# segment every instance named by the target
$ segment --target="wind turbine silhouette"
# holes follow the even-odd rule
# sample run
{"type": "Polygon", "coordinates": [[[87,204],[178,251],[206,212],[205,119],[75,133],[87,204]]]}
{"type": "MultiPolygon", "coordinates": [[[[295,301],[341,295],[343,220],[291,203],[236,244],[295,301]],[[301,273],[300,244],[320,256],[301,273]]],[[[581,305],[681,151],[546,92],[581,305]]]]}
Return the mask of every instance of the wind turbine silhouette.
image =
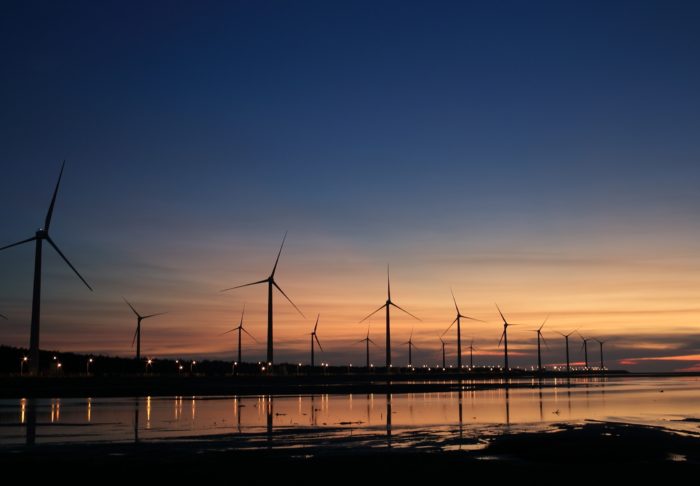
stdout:
{"type": "Polygon", "coordinates": [[[366,343],[366,365],[368,372],[370,368],[370,358],[369,345],[370,343],[376,346],[377,346],[375,342],[369,337],[370,330],[370,326],[368,325],[367,333],[366,337],[356,342],[358,343],[355,344],[362,343],[366,343]]]}
{"type": "Polygon", "coordinates": [[[518,324],[512,324],[508,322],[503,314],[497,304],[495,304],[500,315],[503,321],[503,331],[500,338],[498,346],[500,347],[501,343],[505,344],[504,345],[504,365],[505,367],[504,372],[507,374],[509,371],[508,348],[507,333],[507,328],[518,324]]]}
{"type": "Polygon", "coordinates": [[[568,374],[570,372],[570,368],[569,347],[569,337],[578,330],[574,330],[566,334],[559,332],[558,333],[565,338],[566,356],[566,370],[568,374]]]}
{"type": "Polygon", "coordinates": [[[473,353],[476,348],[473,345],[474,340],[472,338],[468,349],[470,350],[470,369],[474,370],[473,369],[473,353]]]}
{"type": "Polygon", "coordinates": [[[540,341],[544,342],[545,346],[549,349],[548,345],[541,332],[549,317],[548,315],[542,324],[539,328],[534,330],[529,331],[537,333],[537,350],[538,372],[543,370],[541,358],[541,343],[540,341]]]}
{"type": "Polygon", "coordinates": [[[242,332],[244,332],[249,336],[257,343],[258,343],[257,339],[251,334],[246,330],[244,328],[244,321],[245,305],[244,303],[240,319],[238,326],[232,329],[221,334],[224,335],[234,331],[238,331],[238,358],[237,363],[242,364],[242,348],[241,344],[242,340],[242,332]]]}
{"type": "Polygon", "coordinates": [[[457,324],[457,366],[458,370],[462,370],[462,358],[461,335],[461,319],[466,319],[480,322],[484,322],[484,321],[467,316],[461,314],[460,310],[457,304],[455,296],[453,291],[451,287],[451,292],[453,299],[455,307],[457,313],[455,318],[447,329],[442,333],[443,337],[456,322],[457,324]]]}
{"type": "Polygon", "coordinates": [[[603,345],[604,345],[606,341],[598,340],[600,339],[595,338],[595,342],[596,340],[599,344],[600,348],[600,369],[601,371],[604,370],[604,366],[603,349],[603,345]]]}
{"type": "Polygon", "coordinates": [[[387,264],[387,299],[385,303],[360,321],[361,323],[368,319],[373,315],[386,307],[386,367],[388,372],[392,365],[391,352],[390,320],[390,307],[394,307],[402,311],[420,322],[422,320],[410,313],[396,304],[391,300],[389,266],[387,264]]]}
{"type": "Polygon", "coordinates": [[[582,342],[582,349],[584,350],[585,362],[585,367],[587,371],[589,367],[588,356],[587,343],[592,339],[590,338],[585,338],[579,333],[580,338],[581,336],[582,342]]]}
{"type": "Polygon", "coordinates": [[[316,322],[313,330],[310,334],[311,346],[311,367],[314,368],[314,339],[322,352],[323,350],[321,344],[317,336],[317,329],[320,316],[320,312],[317,316],[316,322]]]}
{"type": "Polygon", "coordinates": [[[306,318],[301,311],[284,292],[274,279],[276,271],[284,244],[287,236],[287,232],[285,232],[276,260],[270,275],[266,278],[258,281],[224,289],[221,292],[232,290],[244,287],[267,283],[268,285],[268,318],[267,341],[267,364],[272,367],[273,362],[273,286],[286,298],[302,317],[306,318]]]}
{"type": "Polygon", "coordinates": [[[410,369],[413,365],[412,360],[412,350],[415,346],[412,341],[412,339],[413,329],[412,329],[408,342],[402,343],[408,345],[409,355],[408,362],[408,366],[410,369]]]}
{"type": "Polygon", "coordinates": [[[443,341],[442,336],[439,337],[441,343],[442,355],[442,365],[443,371],[446,367],[445,346],[446,344],[444,340],[443,341]]]}
{"type": "Polygon", "coordinates": [[[130,303],[123,297],[123,299],[137,317],[137,324],[136,329],[132,343],[132,348],[136,342],[136,354],[135,359],[140,362],[141,356],[141,322],[146,319],[166,314],[166,312],[157,313],[144,316],[140,315],[130,303]]]}
{"type": "Polygon", "coordinates": [[[38,229],[33,237],[5,246],[0,248],[0,251],[29,242],[35,241],[35,256],[33,290],[31,322],[30,332],[29,361],[30,372],[37,375],[39,371],[40,314],[41,300],[42,262],[42,246],[44,241],[48,242],[65,262],[85,285],[92,292],[92,288],[65,256],[51,238],[49,234],[49,229],[58,192],[63,172],[65,165],[65,161],[63,161],[59,175],[45,219],[43,228],[38,229]]]}

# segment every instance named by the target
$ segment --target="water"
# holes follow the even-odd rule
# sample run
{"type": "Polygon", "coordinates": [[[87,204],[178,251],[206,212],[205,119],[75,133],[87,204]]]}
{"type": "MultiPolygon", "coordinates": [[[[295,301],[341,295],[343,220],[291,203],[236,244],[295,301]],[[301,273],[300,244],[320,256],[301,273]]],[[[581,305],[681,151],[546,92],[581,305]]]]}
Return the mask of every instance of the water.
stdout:
{"type": "Polygon", "coordinates": [[[585,421],[610,421],[663,427],[680,433],[700,434],[700,378],[664,378],[576,379],[568,386],[562,381],[545,380],[542,386],[470,390],[470,382],[465,382],[465,390],[444,393],[269,396],[94,398],[73,398],[0,400],[0,447],[28,444],[80,444],[104,442],[191,441],[242,449],[280,447],[431,447],[439,449],[479,448],[493,435],[529,430],[545,430],[566,423],[581,423],[585,421]]]}

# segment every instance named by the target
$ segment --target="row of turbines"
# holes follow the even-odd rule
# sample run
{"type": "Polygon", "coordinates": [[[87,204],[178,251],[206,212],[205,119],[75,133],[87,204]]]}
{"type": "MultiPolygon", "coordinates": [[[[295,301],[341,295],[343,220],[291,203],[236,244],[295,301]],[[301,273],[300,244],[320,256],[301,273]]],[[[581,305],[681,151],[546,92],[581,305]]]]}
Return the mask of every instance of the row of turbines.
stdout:
{"type": "MultiPolygon", "coordinates": [[[[0,248],[1,251],[27,243],[35,242],[35,256],[29,354],[29,369],[32,374],[39,374],[39,355],[41,299],[42,261],[43,242],[47,242],[58,254],[89,290],[93,289],[50,237],[49,231],[57,196],[65,166],[65,160],[60,170],[43,226],[35,232],[34,236],[0,248]]],[[[273,297],[275,288],[286,299],[301,316],[306,317],[275,280],[276,273],[287,235],[285,233],[270,274],[264,279],[224,289],[222,293],[246,287],[265,284],[267,288],[267,346],[266,361],[270,367],[274,364],[273,297]]],[[[391,343],[391,309],[395,308],[418,321],[422,320],[392,301],[389,267],[387,265],[387,298],[385,303],[362,319],[360,323],[365,322],[378,312],[384,310],[386,327],[385,364],[387,370],[393,367],[391,343]]],[[[456,323],[457,341],[457,368],[462,370],[462,320],[485,322],[461,313],[454,292],[451,291],[456,313],[455,319],[440,337],[442,345],[443,369],[445,365],[445,343],[442,338],[456,323]]],[[[165,314],[165,312],[145,315],[140,314],[131,303],[124,298],[125,302],[133,312],[137,320],[135,332],[132,342],[136,347],[136,359],[141,361],[141,325],[144,320],[165,314]]],[[[496,305],[498,312],[503,323],[503,329],[498,346],[504,345],[504,368],[506,372],[510,371],[508,349],[508,328],[519,324],[509,323],[500,308],[496,305]]],[[[323,351],[317,332],[320,316],[317,316],[310,338],[311,356],[311,367],[315,366],[315,344],[323,351]]],[[[241,345],[242,332],[254,338],[243,326],[245,310],[244,306],[238,326],[223,334],[238,331],[238,362],[242,362],[241,345]]],[[[546,319],[540,328],[532,331],[537,333],[538,370],[543,370],[541,355],[541,343],[547,345],[542,332],[546,319]]],[[[564,335],[566,347],[566,370],[570,372],[569,347],[569,338],[576,330],[564,335]]],[[[369,369],[369,344],[376,344],[369,338],[369,327],[366,337],[357,342],[366,344],[366,362],[369,369]]],[[[588,342],[592,339],[581,336],[585,358],[585,365],[588,369],[588,342]]],[[[409,367],[412,366],[413,332],[407,342],[409,357],[409,367]]],[[[597,340],[600,346],[601,368],[604,369],[603,352],[604,341],[597,340]]],[[[473,340],[469,347],[470,353],[470,367],[473,367],[473,340]]],[[[0,314],[0,318],[8,319],[5,315],[0,314]]]]}

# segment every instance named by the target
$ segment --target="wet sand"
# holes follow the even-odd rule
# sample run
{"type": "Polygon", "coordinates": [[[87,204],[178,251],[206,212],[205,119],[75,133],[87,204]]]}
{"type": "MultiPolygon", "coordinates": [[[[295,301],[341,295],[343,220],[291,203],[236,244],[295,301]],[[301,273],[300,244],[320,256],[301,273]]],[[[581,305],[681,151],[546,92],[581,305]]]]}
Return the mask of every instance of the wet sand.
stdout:
{"type": "MultiPolygon", "coordinates": [[[[25,474],[29,471],[50,472],[52,476],[73,480],[109,475],[110,479],[211,480],[223,478],[227,482],[250,484],[269,484],[273,479],[289,484],[316,484],[331,481],[354,482],[374,484],[410,484],[442,478],[461,482],[483,476],[500,485],[505,480],[517,480],[518,484],[609,484],[634,480],[644,483],[664,478],[674,482],[686,474],[697,473],[700,468],[700,438],[696,435],[680,434],[656,427],[635,426],[617,423],[589,423],[579,424],[558,424],[545,431],[495,435],[485,439],[449,437],[439,443],[416,441],[413,447],[403,448],[399,437],[382,449],[362,444],[362,437],[346,442],[343,447],[329,447],[327,443],[310,447],[290,447],[277,439],[267,450],[238,450],[236,444],[222,437],[217,440],[162,441],[131,444],[47,445],[6,449],[0,453],[0,467],[6,474],[25,474]]],[[[267,440],[264,433],[246,440],[267,440]]]]}

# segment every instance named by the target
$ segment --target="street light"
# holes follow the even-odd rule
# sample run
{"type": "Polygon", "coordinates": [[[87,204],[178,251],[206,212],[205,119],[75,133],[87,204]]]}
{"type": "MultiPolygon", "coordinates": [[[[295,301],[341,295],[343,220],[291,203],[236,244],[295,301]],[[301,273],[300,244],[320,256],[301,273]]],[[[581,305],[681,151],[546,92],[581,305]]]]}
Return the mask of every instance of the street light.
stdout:
{"type": "Polygon", "coordinates": [[[149,358],[146,363],[146,369],[147,373],[150,367],[152,371],[152,366],[153,360],[149,358]]]}
{"type": "Polygon", "coordinates": [[[20,364],[22,365],[20,366],[21,370],[21,375],[23,375],[24,365],[28,362],[28,358],[29,357],[25,356],[21,359],[20,364]]]}
{"type": "Polygon", "coordinates": [[[193,360],[191,363],[190,367],[190,371],[191,373],[193,372],[193,368],[196,364],[196,361],[193,360]]]}
{"type": "Polygon", "coordinates": [[[87,361],[86,366],[86,372],[89,376],[90,370],[90,366],[93,361],[93,358],[89,358],[87,361]]]}

